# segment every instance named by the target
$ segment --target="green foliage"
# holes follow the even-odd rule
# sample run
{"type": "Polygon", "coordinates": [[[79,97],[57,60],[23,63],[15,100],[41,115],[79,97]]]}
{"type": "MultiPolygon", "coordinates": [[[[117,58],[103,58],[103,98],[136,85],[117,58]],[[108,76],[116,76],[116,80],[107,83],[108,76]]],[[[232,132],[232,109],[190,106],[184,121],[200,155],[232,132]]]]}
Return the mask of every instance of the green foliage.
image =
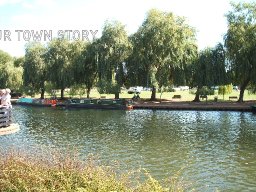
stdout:
{"type": "Polygon", "coordinates": [[[44,191],[68,191],[107,192],[111,191],[126,192],[145,192],[152,191],[156,192],[179,191],[183,191],[183,188],[178,181],[172,182],[166,186],[161,185],[158,181],[153,178],[147,173],[144,174],[140,172],[133,172],[122,174],[118,173],[120,170],[105,166],[99,165],[90,156],[86,162],[78,159],[77,155],[73,154],[68,155],[64,154],[52,153],[48,151],[44,155],[38,154],[29,155],[13,154],[5,154],[0,156],[0,166],[3,173],[0,174],[0,187],[1,191],[10,191],[14,192],[27,191],[39,192],[44,191]],[[146,177],[146,181],[142,182],[136,179],[140,176],[146,177]]]}
{"type": "Polygon", "coordinates": [[[109,93],[111,94],[120,93],[121,88],[120,87],[117,83],[110,82],[106,81],[101,81],[97,83],[98,92],[101,94],[109,94],[109,93]]]}
{"type": "MultiPolygon", "coordinates": [[[[56,89],[61,89],[63,94],[63,90],[67,87],[71,86],[74,81],[73,76],[74,78],[74,72],[72,66],[72,62],[76,53],[73,52],[73,46],[65,39],[54,39],[48,44],[47,49],[45,56],[45,58],[47,66],[47,74],[49,81],[51,81],[56,87],[56,89]]],[[[65,95],[61,95],[62,98],[65,95]]]]}
{"type": "Polygon", "coordinates": [[[0,82],[1,88],[7,88],[18,90],[21,88],[22,84],[22,79],[23,69],[20,67],[15,67],[13,58],[7,53],[1,50],[0,51],[0,71],[1,69],[0,78],[0,82]]]}
{"type": "Polygon", "coordinates": [[[220,85],[226,83],[227,79],[226,67],[225,54],[224,47],[220,44],[219,44],[214,48],[207,48],[199,53],[198,57],[193,64],[192,68],[192,72],[193,80],[192,85],[201,87],[202,86],[213,86],[220,85]]]}
{"type": "Polygon", "coordinates": [[[233,89],[233,88],[232,84],[228,85],[225,85],[219,86],[218,93],[219,95],[223,95],[223,101],[224,99],[224,95],[232,93],[233,89]]]}
{"type": "Polygon", "coordinates": [[[256,80],[256,48],[255,50],[256,42],[256,35],[255,31],[256,25],[256,3],[254,2],[252,3],[244,3],[232,4],[233,9],[227,14],[228,28],[227,34],[225,36],[225,45],[227,49],[227,54],[229,61],[230,74],[232,75],[235,82],[235,84],[239,84],[241,89],[240,94],[239,101],[242,101],[245,88],[251,82],[256,80]]]}
{"type": "Polygon", "coordinates": [[[98,51],[97,49],[99,40],[97,40],[92,43],[84,44],[78,52],[79,53],[80,53],[74,60],[73,66],[74,74],[74,82],[77,84],[81,84],[82,86],[84,83],[87,90],[87,97],[89,97],[90,91],[93,87],[95,84],[97,78],[98,56],[98,51]]]}
{"type": "Polygon", "coordinates": [[[227,81],[228,76],[226,71],[227,65],[225,57],[225,52],[224,47],[220,44],[219,44],[214,48],[207,48],[201,51],[198,56],[194,61],[193,64],[188,67],[189,70],[190,68],[190,74],[186,73],[189,77],[190,78],[186,78],[190,81],[190,86],[199,88],[198,89],[194,101],[199,101],[200,90],[203,86],[207,86],[209,87],[218,85],[226,83],[227,81]]]}
{"type": "Polygon", "coordinates": [[[79,95],[80,99],[85,93],[85,90],[83,86],[79,85],[75,85],[71,86],[71,87],[68,92],[69,92],[69,96],[73,98],[74,97],[77,95],[79,95]]]}
{"type": "Polygon", "coordinates": [[[7,88],[7,87],[11,89],[19,90],[21,88],[23,81],[22,83],[22,79],[23,69],[20,67],[14,67],[13,62],[9,62],[3,65],[0,65],[0,71],[1,69],[0,78],[0,84],[2,88],[7,88]]]}
{"type": "Polygon", "coordinates": [[[33,87],[33,92],[38,92],[42,90],[43,89],[45,89],[44,84],[47,78],[46,73],[46,66],[44,58],[45,50],[46,52],[45,47],[41,44],[37,42],[33,42],[26,45],[26,47],[25,58],[23,66],[24,70],[23,77],[24,82],[24,86],[33,87]]]}
{"type": "Polygon", "coordinates": [[[120,87],[124,86],[125,80],[125,64],[128,57],[131,51],[131,44],[128,38],[128,36],[124,25],[116,21],[111,22],[106,22],[103,29],[102,36],[98,43],[97,51],[99,51],[98,69],[98,73],[99,81],[103,81],[114,82],[114,84],[109,86],[108,85],[109,89],[105,89],[105,91],[109,91],[117,93],[121,92],[120,91],[120,87]]]}
{"type": "Polygon", "coordinates": [[[206,86],[203,86],[202,88],[198,90],[199,95],[214,95],[214,90],[213,90],[206,86]]]}
{"type": "Polygon", "coordinates": [[[81,98],[86,92],[85,93],[85,88],[84,87],[80,87],[78,91],[79,97],[81,98]]]}
{"type": "Polygon", "coordinates": [[[29,86],[22,86],[21,89],[22,92],[29,96],[34,97],[36,93],[37,93],[33,87],[29,86]]]}
{"type": "Polygon", "coordinates": [[[251,94],[255,94],[256,92],[256,84],[250,84],[248,87],[248,93],[251,94]]]}
{"type": "Polygon", "coordinates": [[[0,65],[5,64],[9,62],[13,61],[12,57],[7,53],[1,50],[0,51],[0,65]]]}
{"type": "Polygon", "coordinates": [[[69,92],[69,96],[72,97],[73,97],[79,93],[80,87],[79,85],[74,85],[70,87],[69,92]]]}
{"type": "Polygon", "coordinates": [[[23,67],[25,61],[25,57],[17,57],[19,58],[14,58],[14,66],[17,67],[23,67]]]}
{"type": "Polygon", "coordinates": [[[136,83],[145,86],[154,85],[154,78],[159,86],[159,87],[166,86],[174,80],[180,79],[178,75],[174,79],[174,69],[184,69],[184,66],[191,62],[197,51],[197,48],[195,44],[195,32],[186,22],[184,18],[176,16],[172,13],[161,12],[160,10],[152,9],[148,13],[146,18],[139,30],[130,38],[133,44],[133,51],[128,61],[128,76],[136,79],[131,83],[136,83]]]}
{"type": "MultiPolygon", "coordinates": [[[[45,91],[49,93],[53,93],[52,92],[53,89],[54,91],[55,87],[51,82],[47,81],[45,83],[45,91]]],[[[50,95],[53,96],[52,94],[50,95]]]]}
{"type": "Polygon", "coordinates": [[[234,85],[230,84],[225,86],[228,88],[226,88],[227,90],[227,94],[231,94],[233,90],[233,86],[234,85]]]}
{"type": "MultiPolygon", "coordinates": [[[[169,12],[164,12],[154,9],[149,11],[144,21],[135,34],[128,36],[124,25],[117,21],[104,23],[102,37],[91,42],[85,43],[81,41],[70,42],[66,39],[55,39],[44,46],[39,43],[34,42],[27,44],[25,58],[13,58],[8,54],[0,50],[0,85],[3,87],[9,87],[16,90],[23,85],[29,90],[33,89],[33,94],[46,89],[45,86],[46,79],[54,88],[63,90],[77,84],[86,87],[87,98],[94,86],[98,84],[100,93],[120,93],[120,87],[140,86],[160,88],[172,85],[188,85],[201,89],[204,85],[208,87],[232,83],[240,86],[241,90],[239,100],[243,99],[244,91],[247,85],[255,85],[256,79],[256,35],[255,31],[256,25],[256,3],[240,3],[238,4],[232,4],[233,9],[227,14],[228,30],[225,36],[225,48],[220,43],[213,48],[208,48],[198,53],[195,36],[195,30],[187,24],[186,20],[169,12]]],[[[195,95],[198,96],[200,91],[195,95]]]]}

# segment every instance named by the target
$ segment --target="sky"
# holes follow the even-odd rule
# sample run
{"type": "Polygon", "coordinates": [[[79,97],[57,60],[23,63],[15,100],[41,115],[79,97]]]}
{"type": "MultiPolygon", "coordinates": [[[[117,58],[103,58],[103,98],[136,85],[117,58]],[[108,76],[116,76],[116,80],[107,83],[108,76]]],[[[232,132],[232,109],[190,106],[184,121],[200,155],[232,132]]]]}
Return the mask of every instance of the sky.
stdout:
{"type": "MultiPolygon", "coordinates": [[[[231,8],[229,0],[128,0],[66,0],[0,0],[0,49],[8,53],[13,56],[19,57],[25,55],[25,46],[27,42],[33,40],[34,37],[42,31],[42,38],[37,40],[44,44],[52,37],[58,37],[67,30],[70,35],[70,40],[82,39],[91,41],[94,36],[99,38],[105,21],[117,20],[124,24],[129,35],[136,32],[145,19],[148,11],[153,8],[168,12],[172,12],[176,15],[185,17],[189,25],[196,29],[197,42],[200,50],[209,47],[213,47],[219,42],[223,42],[223,37],[227,30],[227,24],[225,16],[231,8]]],[[[243,0],[235,0],[235,2],[243,2],[243,0]]]]}

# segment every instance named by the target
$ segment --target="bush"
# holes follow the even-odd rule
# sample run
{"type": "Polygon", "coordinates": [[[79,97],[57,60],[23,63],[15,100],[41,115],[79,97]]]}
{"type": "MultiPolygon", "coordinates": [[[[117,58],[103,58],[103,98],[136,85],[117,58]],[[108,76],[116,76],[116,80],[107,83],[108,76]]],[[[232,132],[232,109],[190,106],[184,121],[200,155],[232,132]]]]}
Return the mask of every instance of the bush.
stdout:
{"type": "MultiPolygon", "coordinates": [[[[19,153],[2,154],[0,155],[0,191],[13,191],[11,192],[28,191],[38,192],[45,191],[82,191],[93,192],[97,191],[99,192],[120,191],[118,192],[127,191],[145,192],[152,191],[158,192],[171,191],[183,191],[182,185],[177,181],[171,182],[172,186],[163,186],[156,180],[151,177],[148,173],[144,173],[147,179],[144,182],[131,180],[131,178],[137,178],[136,175],[142,172],[133,172],[122,174],[118,174],[119,171],[107,166],[98,165],[91,155],[86,162],[78,160],[78,155],[71,154],[69,155],[64,155],[60,153],[46,154],[42,155],[22,155],[19,153]]],[[[142,178],[139,174],[138,178],[142,178]]]]}
{"type": "Polygon", "coordinates": [[[224,95],[232,93],[233,87],[232,85],[222,85],[224,86],[219,86],[218,93],[219,95],[223,95],[223,101],[224,99],[224,95]]]}
{"type": "Polygon", "coordinates": [[[214,90],[209,88],[210,87],[204,86],[199,90],[199,95],[214,95],[214,90]]]}

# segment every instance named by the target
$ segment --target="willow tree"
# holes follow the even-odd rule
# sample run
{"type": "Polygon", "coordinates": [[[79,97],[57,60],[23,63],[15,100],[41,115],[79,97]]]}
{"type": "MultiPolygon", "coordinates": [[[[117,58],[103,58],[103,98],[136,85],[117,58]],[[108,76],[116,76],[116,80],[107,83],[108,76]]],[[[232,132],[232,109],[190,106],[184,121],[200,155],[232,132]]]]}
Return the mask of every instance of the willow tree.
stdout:
{"type": "Polygon", "coordinates": [[[84,44],[81,51],[79,55],[75,60],[74,67],[75,83],[83,85],[85,85],[86,90],[87,98],[89,98],[91,89],[92,89],[95,84],[97,77],[97,71],[98,57],[98,53],[97,49],[98,45],[98,40],[95,41],[87,44],[84,44]]]}
{"type": "Polygon", "coordinates": [[[19,57],[14,57],[14,66],[17,67],[23,67],[25,61],[25,57],[23,56],[19,57]]]}
{"type": "Polygon", "coordinates": [[[240,93],[238,102],[243,102],[244,92],[247,86],[251,82],[255,82],[256,78],[255,73],[256,75],[256,3],[240,3],[238,4],[232,4],[233,10],[228,13],[226,17],[228,22],[228,29],[227,33],[225,37],[225,45],[227,49],[227,53],[229,60],[230,64],[230,68],[234,77],[235,83],[238,83],[240,86],[240,93]]]}
{"type": "Polygon", "coordinates": [[[126,83],[128,86],[139,86],[148,87],[151,85],[150,78],[151,76],[148,63],[145,61],[144,56],[145,55],[143,42],[141,40],[141,36],[139,32],[136,33],[131,35],[129,38],[132,45],[132,51],[127,60],[126,66],[127,70],[127,78],[128,76],[126,83]]]}
{"type": "Polygon", "coordinates": [[[99,82],[105,81],[111,85],[113,91],[109,90],[110,92],[115,93],[115,98],[119,98],[120,87],[124,85],[124,79],[125,63],[130,53],[131,48],[131,44],[128,38],[128,36],[124,25],[117,21],[111,22],[106,22],[103,29],[102,35],[100,39],[99,54],[100,54],[98,66],[99,78],[99,82]]]}
{"type": "Polygon", "coordinates": [[[24,69],[23,77],[24,85],[26,89],[33,89],[33,92],[41,92],[41,96],[42,100],[44,98],[45,88],[45,82],[47,78],[46,73],[46,66],[44,58],[44,55],[46,50],[44,46],[38,42],[33,42],[26,45],[25,56],[23,67],[24,69]]]}
{"type": "MultiPolygon", "coordinates": [[[[188,59],[187,50],[192,48],[196,48],[195,43],[195,32],[186,22],[184,18],[176,16],[172,13],[162,12],[158,10],[153,9],[149,11],[149,12],[144,22],[135,35],[137,39],[136,46],[140,47],[139,51],[141,56],[141,65],[143,65],[146,73],[142,74],[151,79],[151,85],[152,83],[152,77],[156,77],[156,82],[159,83],[163,79],[155,76],[161,77],[165,75],[172,77],[171,73],[173,68],[182,68],[188,59]]],[[[155,91],[155,87],[153,84],[152,94],[151,98],[153,101],[156,97],[155,91]]]]}
{"type": "Polygon", "coordinates": [[[6,64],[6,63],[14,61],[13,60],[13,58],[11,57],[12,56],[7,53],[1,50],[0,51],[0,65],[6,64]]]}
{"type": "Polygon", "coordinates": [[[216,47],[212,48],[207,48],[201,51],[198,55],[190,69],[191,69],[192,80],[191,85],[191,86],[195,87],[196,85],[197,89],[196,95],[194,101],[199,101],[200,91],[200,90],[203,86],[207,86],[207,87],[225,84],[228,82],[226,68],[227,68],[226,63],[225,51],[223,45],[219,43],[216,47]]]}
{"type": "Polygon", "coordinates": [[[22,67],[15,67],[14,63],[14,59],[7,53],[1,50],[0,51],[0,71],[1,69],[0,78],[0,84],[2,88],[6,88],[7,87],[13,90],[18,90],[21,88],[22,84],[22,77],[23,71],[22,67]]]}
{"type": "Polygon", "coordinates": [[[48,44],[47,49],[45,56],[45,58],[47,66],[47,72],[48,80],[54,85],[56,89],[60,89],[61,91],[61,97],[63,100],[64,96],[64,92],[65,88],[70,87],[74,81],[74,73],[72,65],[72,59],[74,55],[72,51],[72,47],[68,40],[64,39],[54,39],[48,44]]]}

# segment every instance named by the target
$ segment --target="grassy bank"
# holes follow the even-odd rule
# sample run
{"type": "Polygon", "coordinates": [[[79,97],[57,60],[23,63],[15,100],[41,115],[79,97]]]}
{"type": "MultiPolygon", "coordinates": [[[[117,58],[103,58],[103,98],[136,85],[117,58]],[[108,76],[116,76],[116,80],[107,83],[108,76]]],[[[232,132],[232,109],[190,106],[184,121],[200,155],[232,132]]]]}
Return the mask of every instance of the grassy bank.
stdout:
{"type": "Polygon", "coordinates": [[[138,171],[122,174],[114,168],[106,166],[99,165],[91,158],[85,161],[78,160],[78,158],[74,155],[63,156],[58,153],[50,156],[48,155],[50,154],[44,155],[31,156],[18,153],[10,153],[6,154],[1,154],[0,161],[0,192],[14,192],[31,191],[35,192],[50,191],[60,192],[67,191],[74,192],[72,191],[101,192],[105,192],[116,191],[120,192],[124,191],[133,192],[146,192],[183,191],[182,185],[178,182],[176,178],[170,179],[168,183],[164,185],[160,183],[144,171],[142,172],[138,171]],[[146,180],[140,180],[142,173],[146,180]]]}
{"type": "MultiPolygon", "coordinates": [[[[171,100],[174,95],[181,95],[181,99],[178,101],[192,101],[195,97],[195,95],[190,93],[189,91],[178,91],[174,92],[168,92],[158,93],[156,94],[156,98],[159,99],[171,100]]],[[[230,94],[224,95],[224,97],[223,99],[223,95],[218,95],[217,91],[216,90],[214,95],[210,95],[208,96],[208,100],[214,100],[214,97],[218,96],[218,101],[229,101],[229,96],[235,96],[239,97],[239,91],[232,90],[234,91],[230,94]]],[[[94,88],[91,92],[90,97],[93,98],[99,98],[103,96],[104,97],[109,98],[113,98],[115,97],[114,94],[99,94],[97,90],[95,89],[94,88]]],[[[254,94],[250,94],[246,89],[245,93],[244,98],[245,101],[252,100],[256,100],[256,95],[254,94]]],[[[151,91],[142,91],[140,95],[140,98],[145,99],[150,99],[151,95],[151,91]]],[[[127,91],[122,91],[122,93],[120,93],[120,98],[131,98],[135,95],[133,94],[128,94],[127,91]]],[[[65,92],[65,97],[70,97],[71,95],[68,93],[70,92],[65,92]]],[[[46,97],[48,98],[52,96],[46,93],[46,97]]],[[[57,92],[57,97],[60,97],[60,92],[57,92]]],[[[75,95],[71,97],[80,97],[79,95],[75,95]]],[[[36,95],[36,97],[40,98],[40,95],[36,95]]],[[[84,95],[82,95],[82,97],[87,97],[84,95]]],[[[237,101],[234,99],[232,99],[232,101],[237,101]]]]}

